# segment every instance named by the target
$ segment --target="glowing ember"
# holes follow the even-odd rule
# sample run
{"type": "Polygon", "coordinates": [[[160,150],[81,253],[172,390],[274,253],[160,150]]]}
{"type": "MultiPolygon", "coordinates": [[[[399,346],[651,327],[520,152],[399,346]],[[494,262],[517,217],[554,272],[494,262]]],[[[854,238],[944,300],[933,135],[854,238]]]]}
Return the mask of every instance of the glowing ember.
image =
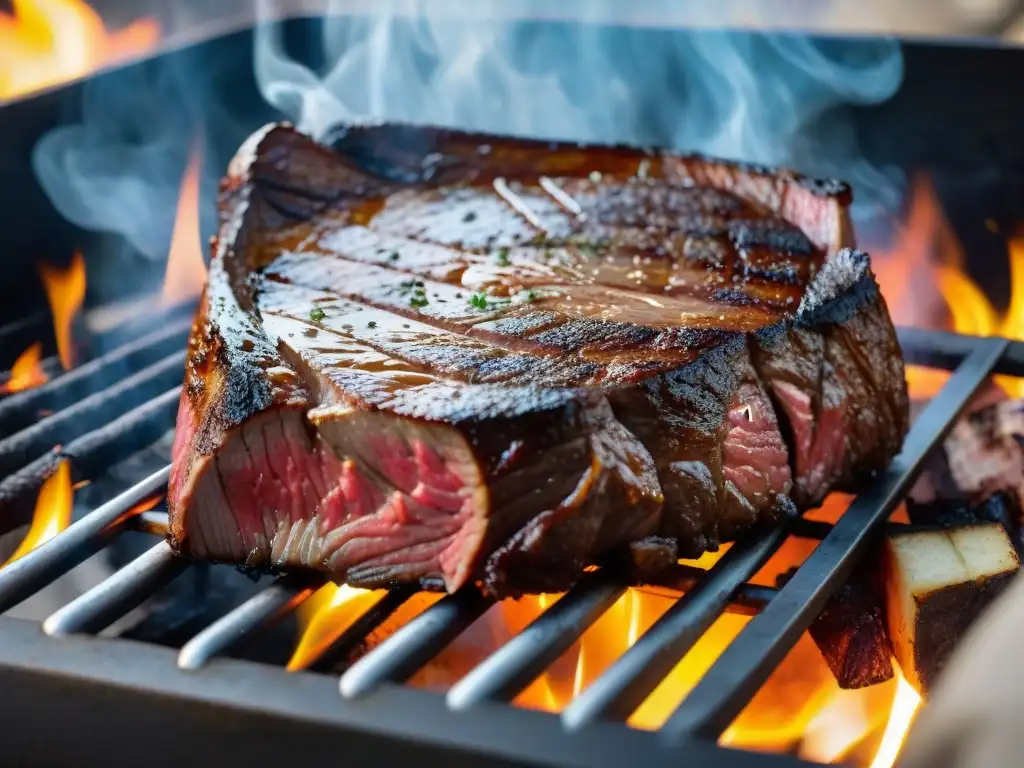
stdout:
{"type": "Polygon", "coordinates": [[[883,736],[870,768],[891,768],[895,763],[917,711],[921,704],[921,697],[897,670],[898,678],[898,686],[894,697],[889,720],[883,736]]]}
{"type": "Polygon", "coordinates": [[[202,152],[197,148],[192,154],[182,182],[161,298],[162,303],[169,305],[201,294],[206,278],[206,268],[202,253],[199,210],[199,184],[202,159],[202,152]]]}
{"type": "Polygon", "coordinates": [[[51,310],[60,360],[64,369],[68,370],[75,366],[75,350],[72,335],[72,325],[85,297],[86,285],[85,263],[81,253],[76,251],[68,268],[62,269],[43,264],[39,266],[40,275],[46,291],[51,310]]]}
{"type": "Polygon", "coordinates": [[[26,349],[15,361],[10,372],[10,376],[6,382],[0,385],[0,394],[7,394],[35,387],[48,381],[48,377],[40,364],[42,356],[42,343],[36,342],[26,349]]]}
{"type": "Polygon", "coordinates": [[[71,478],[71,469],[68,461],[64,460],[59,463],[55,473],[44,482],[39,494],[30,527],[25,537],[15,552],[4,564],[4,566],[22,557],[61,532],[70,525],[73,508],[73,494],[71,478]]]}
{"type": "Polygon", "coordinates": [[[99,15],[82,0],[12,0],[13,15],[0,11],[0,102],[82,76],[102,67],[141,55],[154,48],[160,37],[159,25],[152,19],[142,19],[117,32],[107,31],[99,15]]]}
{"type": "MultiPolygon", "coordinates": [[[[1024,340],[1024,238],[1012,238],[1008,245],[1009,251],[1011,299],[1006,312],[1000,315],[981,289],[966,273],[962,248],[945,217],[933,188],[927,179],[919,178],[912,188],[908,215],[895,243],[888,249],[871,249],[873,267],[893,318],[897,324],[934,328],[939,327],[970,335],[987,336],[999,335],[1024,340]]],[[[934,396],[949,377],[948,372],[908,365],[907,377],[912,397],[923,400],[934,396]]],[[[996,381],[1012,397],[1024,397],[1024,380],[997,376],[996,381]]]]}

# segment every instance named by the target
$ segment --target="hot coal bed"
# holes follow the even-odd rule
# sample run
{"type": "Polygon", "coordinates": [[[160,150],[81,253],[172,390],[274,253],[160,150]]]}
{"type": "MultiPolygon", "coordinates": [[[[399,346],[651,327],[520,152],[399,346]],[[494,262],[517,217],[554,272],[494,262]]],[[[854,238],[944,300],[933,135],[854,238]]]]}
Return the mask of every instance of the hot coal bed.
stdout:
{"type": "MultiPolygon", "coordinates": [[[[1,107],[0,216],[4,255],[0,262],[0,361],[4,366],[29,344],[42,338],[51,382],[0,399],[0,554],[6,557],[22,537],[44,480],[67,458],[75,482],[90,481],[75,494],[76,523],[0,573],[0,684],[3,690],[0,748],[9,764],[72,765],[99,754],[108,765],[269,762],[304,757],[365,765],[437,758],[453,765],[621,766],[630,763],[762,766],[803,764],[795,758],[718,747],[715,743],[858,565],[968,402],[994,373],[1024,376],[1024,343],[905,328],[899,334],[908,361],[954,372],[916,419],[900,457],[865,489],[835,525],[794,522],[747,536],[705,572],[682,564],[662,578],[685,593],[658,622],[565,709],[563,717],[509,706],[509,702],[568,648],[624,593],[628,585],[604,571],[594,571],[454,688],[447,697],[403,684],[493,605],[471,590],[444,597],[364,654],[364,638],[414,594],[396,589],[359,618],[304,672],[283,668],[296,638],[292,609],[315,584],[177,561],[163,540],[167,520],[160,502],[168,477],[169,448],[193,303],[141,308],[130,301],[158,291],[161,275],[103,236],[75,227],[57,214],[40,187],[29,158],[41,135],[80,118],[85,84],[75,83],[1,107]],[[46,299],[33,275],[38,260],[65,263],[76,250],[119,262],[124,280],[89,288],[77,330],[79,365],[61,374],[46,299]],[[756,614],[656,733],[628,728],[625,721],[723,611],[756,614]],[[17,613],[62,575],[91,557],[109,577],[87,591],[63,595],[40,624],[17,613]],[[782,587],[769,588],[748,581],[792,535],[822,541],[782,587]]],[[[967,253],[971,274],[997,302],[1007,297],[1003,235],[1024,218],[1024,151],[1018,140],[1024,105],[1012,89],[1024,60],[1017,51],[946,44],[905,43],[903,84],[894,98],[878,106],[836,108],[819,115],[815,137],[839,125],[852,126],[866,163],[928,172],[967,253]]],[[[222,104],[234,119],[218,119],[201,109],[170,109],[158,116],[186,134],[203,136],[206,164],[220,170],[247,134],[278,115],[264,103],[252,78],[252,34],[245,31],[95,76],[88,86],[115,89],[132,82],[176,83],[168,73],[205,71],[206,104],[222,104]]],[[[314,58],[311,23],[297,20],[286,28],[289,46],[314,58]]],[[[812,145],[804,171],[816,172],[812,145]]]]}

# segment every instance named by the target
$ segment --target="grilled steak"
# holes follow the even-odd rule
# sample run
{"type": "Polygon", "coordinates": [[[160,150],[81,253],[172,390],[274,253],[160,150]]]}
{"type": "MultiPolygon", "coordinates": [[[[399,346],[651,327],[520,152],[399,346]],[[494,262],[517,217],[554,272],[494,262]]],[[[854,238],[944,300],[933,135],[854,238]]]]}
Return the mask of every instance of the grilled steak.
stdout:
{"type": "Polygon", "coordinates": [[[221,227],[190,345],[187,378],[180,407],[169,496],[172,544],[182,555],[259,567],[319,569],[356,586],[441,582],[450,592],[471,581],[498,595],[565,589],[588,565],[620,554],[640,564],[698,555],[760,523],[817,503],[833,488],[851,489],[898,452],[909,420],[901,353],[866,256],[852,250],[846,185],[694,156],[507,139],[398,125],[345,126],[324,146],[280,124],[254,134],[233,160],[220,197],[221,227]]]}

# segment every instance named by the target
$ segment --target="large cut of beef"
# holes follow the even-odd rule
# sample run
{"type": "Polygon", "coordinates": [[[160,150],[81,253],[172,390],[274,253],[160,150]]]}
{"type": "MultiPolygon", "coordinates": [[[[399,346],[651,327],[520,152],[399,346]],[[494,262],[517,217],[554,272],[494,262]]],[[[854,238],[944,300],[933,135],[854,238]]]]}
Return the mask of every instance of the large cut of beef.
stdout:
{"type": "Polygon", "coordinates": [[[284,125],[269,126],[252,137],[233,159],[220,197],[220,224],[206,289],[192,334],[178,421],[170,489],[171,540],[176,551],[194,558],[278,569],[317,569],[356,586],[373,587],[413,581],[454,590],[471,582],[496,595],[566,589],[588,565],[624,558],[641,567],[699,554],[753,527],[815,504],[832,488],[852,489],[895,456],[909,423],[901,350],[866,256],[850,249],[849,187],[792,173],[698,157],[615,147],[584,147],[398,125],[345,126],[321,144],[284,125]]]}

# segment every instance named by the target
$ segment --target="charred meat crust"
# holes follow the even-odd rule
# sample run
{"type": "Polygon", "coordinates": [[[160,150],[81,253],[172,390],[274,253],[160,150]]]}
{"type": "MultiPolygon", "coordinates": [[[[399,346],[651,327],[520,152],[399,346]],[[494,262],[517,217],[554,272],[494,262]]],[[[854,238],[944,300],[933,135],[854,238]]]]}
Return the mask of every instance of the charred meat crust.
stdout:
{"type": "MultiPolygon", "coordinates": [[[[751,527],[812,503],[833,486],[849,484],[884,465],[898,449],[908,421],[899,347],[865,255],[849,250],[848,186],[759,167],[624,147],[593,147],[465,134],[436,128],[366,124],[338,129],[328,150],[282,124],[266,127],[240,148],[221,190],[221,222],[206,292],[192,334],[170,484],[171,543],[180,554],[260,566],[321,568],[360,587],[442,579],[450,591],[473,579],[495,595],[564,589],[597,558],[642,540],[675,541],[680,555],[698,555],[751,527]],[[349,276],[374,268],[327,270],[311,283],[301,254],[317,243],[291,234],[323,218],[362,227],[411,188],[472,188],[502,180],[505,201],[514,206],[531,188],[517,186],[516,172],[530,179],[553,175],[586,202],[593,196],[600,253],[651,253],[690,264],[690,252],[631,228],[633,200],[657,213],[664,197],[646,182],[681,190],[681,216],[699,216],[679,231],[700,247],[690,270],[724,269],[740,290],[721,288],[659,300],[697,319],[663,327],[599,314],[601,294],[580,292],[575,304],[542,296],[535,306],[497,298],[476,318],[427,302],[468,267],[505,273],[527,287],[531,268],[560,247],[585,266],[593,243],[553,236],[565,211],[547,214],[540,237],[513,236],[525,251],[466,248],[457,232],[432,241],[461,254],[447,267],[428,253],[419,266],[384,262],[387,269],[412,273],[391,292],[351,287],[349,276]],[[266,333],[261,272],[284,285],[346,298],[394,318],[427,321],[430,331],[476,340],[472,356],[463,346],[414,364],[404,330],[383,346],[324,323],[304,345],[266,333]],[[235,511],[236,532],[213,531],[205,542],[194,531],[215,497],[228,507],[242,474],[258,486],[277,483],[278,504],[292,507],[290,517],[242,487],[254,521],[235,511]],[[246,442],[246,424],[269,412],[298,416],[293,435],[306,454],[246,442]],[[397,424],[393,446],[417,484],[380,468],[381,454],[351,442],[344,424],[386,433],[397,424]],[[701,206],[735,208],[736,199],[752,219],[702,233],[701,206]],[[347,367],[332,381],[319,374],[340,357],[376,358],[371,368],[347,367]],[[383,530],[412,529],[397,551],[374,548],[383,530]],[[709,235],[730,241],[727,264],[701,239],[709,235]],[[312,460],[313,486],[291,475],[294,464],[312,460]],[[860,424],[842,446],[822,430],[860,424]],[[444,354],[459,363],[428,384],[444,354]],[[239,476],[229,455],[238,445],[248,466],[239,476]],[[606,183],[634,185],[621,204],[606,183]],[[504,384],[534,371],[543,375],[521,385],[504,384]],[[786,311],[787,295],[801,298],[797,312],[786,311]],[[704,194],[702,188],[726,190],[726,197],[704,194]],[[432,439],[454,452],[430,451],[432,439]]],[[[324,312],[284,306],[271,310],[292,323],[324,312]]],[[[634,301],[629,290],[613,288],[615,300],[634,301]]],[[[544,279],[573,283],[555,268],[544,279]]]]}
{"type": "Polygon", "coordinates": [[[587,176],[594,173],[621,178],[642,176],[702,187],[721,188],[728,177],[742,177],[743,185],[738,194],[775,211],[791,222],[805,209],[818,203],[828,203],[829,211],[818,226],[803,226],[803,231],[818,247],[832,250],[853,246],[852,226],[846,211],[852,200],[852,190],[844,181],[811,178],[790,170],[719,159],[698,154],[682,154],[624,145],[612,146],[511,138],[461,132],[444,128],[369,121],[356,125],[340,125],[326,136],[323,142],[373,174],[403,184],[428,182],[432,184],[475,183],[509,173],[509,169],[524,168],[535,174],[587,176]]]}
{"type": "Polygon", "coordinates": [[[542,173],[564,173],[602,171],[601,162],[623,163],[622,171],[632,175],[636,167],[625,167],[642,159],[665,160],[683,165],[700,165],[710,169],[701,175],[711,175],[721,167],[774,183],[794,184],[819,197],[834,198],[843,206],[852,202],[852,191],[847,183],[833,179],[810,178],[794,171],[745,162],[731,162],[698,153],[682,154],[624,144],[604,145],[513,138],[451,130],[446,128],[388,122],[365,121],[361,123],[335,126],[323,139],[323,144],[362,163],[373,173],[405,182],[431,181],[437,183],[472,180],[494,166],[491,159],[497,152],[511,168],[519,164],[536,169],[542,173]]]}
{"type": "Polygon", "coordinates": [[[828,262],[808,287],[792,323],[778,323],[755,334],[751,346],[752,358],[769,392],[787,438],[796,481],[793,496],[798,506],[805,509],[820,503],[830,490],[854,490],[866,477],[884,468],[899,450],[910,422],[909,400],[905,384],[902,357],[888,312],[865,254],[843,250],[828,262]]]}

